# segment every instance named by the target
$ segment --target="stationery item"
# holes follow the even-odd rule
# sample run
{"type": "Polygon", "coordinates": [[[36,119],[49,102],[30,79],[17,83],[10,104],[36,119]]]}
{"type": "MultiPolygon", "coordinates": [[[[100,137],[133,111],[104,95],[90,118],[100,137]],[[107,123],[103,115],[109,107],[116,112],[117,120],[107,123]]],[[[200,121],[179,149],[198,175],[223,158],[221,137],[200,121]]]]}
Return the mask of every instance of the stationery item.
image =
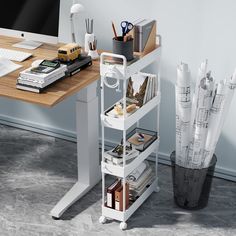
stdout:
{"type": "Polygon", "coordinates": [[[123,37],[133,29],[134,25],[131,23],[127,21],[122,21],[120,25],[121,25],[122,31],[122,35],[123,37]]]}
{"type": "Polygon", "coordinates": [[[89,51],[90,43],[93,43],[95,39],[93,31],[93,19],[90,20],[89,18],[87,19],[85,19],[86,28],[85,41],[84,50],[87,54],[89,51]]]}
{"type": "Polygon", "coordinates": [[[154,20],[140,19],[134,22],[133,21],[134,29],[134,51],[139,52],[143,52],[147,53],[155,49],[156,45],[156,21],[154,20]]]}
{"type": "Polygon", "coordinates": [[[114,37],[117,41],[118,36],[117,35],[116,29],[114,23],[112,21],[112,27],[114,35],[114,37]]]}
{"type": "Polygon", "coordinates": [[[86,20],[85,18],[86,30],[87,35],[88,34],[92,34],[93,32],[93,19],[90,20],[88,17],[86,20]]]}
{"type": "Polygon", "coordinates": [[[16,64],[9,60],[5,58],[0,57],[0,77],[4,76],[22,67],[21,65],[16,64]]]}
{"type": "Polygon", "coordinates": [[[157,138],[157,132],[143,129],[139,128],[136,128],[130,132],[127,136],[127,142],[133,146],[131,147],[137,150],[142,152],[143,151],[147,149],[157,138]],[[140,140],[140,136],[141,134],[142,138],[140,140]]]}
{"type": "Polygon", "coordinates": [[[119,179],[117,179],[114,183],[107,188],[107,204],[106,202],[107,207],[114,208],[115,208],[115,193],[116,189],[118,189],[121,185],[121,180],[119,179]]]}
{"type": "MultiPolygon", "coordinates": [[[[122,211],[123,211],[123,184],[121,184],[121,185],[117,190],[116,188],[115,195],[115,210],[122,211]]],[[[125,185],[126,190],[125,188],[125,209],[128,209],[129,205],[129,185],[127,182],[125,185]]]]}
{"type": "Polygon", "coordinates": [[[89,34],[87,33],[86,32],[85,37],[84,52],[87,53],[89,52],[90,43],[93,43],[95,38],[94,34],[93,33],[89,34]]]}
{"type": "Polygon", "coordinates": [[[95,59],[99,58],[99,55],[97,49],[97,41],[96,37],[94,37],[94,41],[89,43],[89,49],[88,56],[92,56],[90,57],[95,60],[95,59]]]}
{"type": "Polygon", "coordinates": [[[49,74],[47,73],[49,73],[60,67],[60,62],[55,60],[54,61],[50,60],[44,60],[36,67],[34,67],[30,70],[34,72],[49,74]]]}
{"type": "Polygon", "coordinates": [[[113,53],[116,54],[122,55],[126,57],[127,61],[129,61],[133,59],[133,38],[129,38],[129,40],[128,41],[126,37],[126,41],[124,41],[124,36],[118,36],[117,38],[113,38],[113,53]]]}

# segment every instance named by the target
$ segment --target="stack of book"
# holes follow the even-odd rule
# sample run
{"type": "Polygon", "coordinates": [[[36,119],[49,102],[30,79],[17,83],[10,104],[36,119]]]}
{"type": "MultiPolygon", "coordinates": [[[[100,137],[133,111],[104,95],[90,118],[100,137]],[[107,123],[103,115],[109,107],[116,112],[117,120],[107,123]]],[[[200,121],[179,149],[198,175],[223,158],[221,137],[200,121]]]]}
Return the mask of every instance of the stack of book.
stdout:
{"type": "Polygon", "coordinates": [[[155,177],[155,174],[151,167],[147,161],[141,163],[139,167],[135,170],[127,177],[127,181],[129,185],[129,199],[132,203],[133,202],[140,197],[145,190],[150,186],[153,181],[155,177]]]}
{"type": "Polygon", "coordinates": [[[35,72],[32,67],[29,68],[21,72],[20,73],[18,80],[17,78],[17,82],[16,86],[18,90],[19,89],[34,92],[39,93],[48,86],[59,79],[63,78],[64,77],[67,70],[67,66],[65,65],[60,65],[60,67],[56,69],[49,73],[45,73],[35,72]]]}

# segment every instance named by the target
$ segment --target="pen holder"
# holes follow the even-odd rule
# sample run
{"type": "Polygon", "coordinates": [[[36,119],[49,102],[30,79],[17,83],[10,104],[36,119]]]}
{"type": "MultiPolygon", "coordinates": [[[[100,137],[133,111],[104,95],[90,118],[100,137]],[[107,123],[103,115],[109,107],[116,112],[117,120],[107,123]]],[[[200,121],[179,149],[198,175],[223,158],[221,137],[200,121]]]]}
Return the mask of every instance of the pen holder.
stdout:
{"type": "Polygon", "coordinates": [[[85,39],[84,50],[87,54],[89,51],[89,45],[91,42],[92,44],[95,38],[93,33],[90,34],[86,33],[85,35],[85,39]]]}
{"type": "Polygon", "coordinates": [[[99,54],[98,54],[97,50],[89,50],[88,55],[89,57],[90,55],[92,59],[95,60],[98,58],[99,58],[99,54]]]}
{"type": "Polygon", "coordinates": [[[133,39],[131,39],[125,42],[124,43],[123,38],[124,37],[120,36],[116,38],[113,38],[113,53],[125,56],[128,62],[129,61],[133,59],[133,53],[134,49],[133,44],[133,39]]]}

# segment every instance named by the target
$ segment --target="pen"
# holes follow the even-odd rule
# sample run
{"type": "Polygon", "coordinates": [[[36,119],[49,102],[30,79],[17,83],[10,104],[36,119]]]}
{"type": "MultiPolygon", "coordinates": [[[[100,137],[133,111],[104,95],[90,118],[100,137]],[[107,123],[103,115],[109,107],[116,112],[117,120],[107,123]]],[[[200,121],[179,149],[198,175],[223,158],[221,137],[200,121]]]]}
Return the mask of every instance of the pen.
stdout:
{"type": "Polygon", "coordinates": [[[112,21],[112,27],[115,38],[117,41],[117,34],[114,23],[112,21]]]}

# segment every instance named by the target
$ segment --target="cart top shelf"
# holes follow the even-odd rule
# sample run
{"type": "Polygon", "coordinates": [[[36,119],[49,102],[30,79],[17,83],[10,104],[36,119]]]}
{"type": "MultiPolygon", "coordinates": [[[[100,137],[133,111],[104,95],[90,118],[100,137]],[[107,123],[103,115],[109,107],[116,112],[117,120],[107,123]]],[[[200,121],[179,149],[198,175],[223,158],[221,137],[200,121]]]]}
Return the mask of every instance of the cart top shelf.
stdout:
{"type": "Polygon", "coordinates": [[[144,55],[137,53],[134,54],[134,58],[131,62],[127,62],[125,57],[121,55],[110,53],[104,52],[101,54],[100,67],[100,75],[104,77],[114,77],[118,79],[124,80],[128,79],[134,74],[141,70],[155,61],[160,57],[161,53],[161,46],[156,44],[156,48],[148,54],[144,55]]]}

